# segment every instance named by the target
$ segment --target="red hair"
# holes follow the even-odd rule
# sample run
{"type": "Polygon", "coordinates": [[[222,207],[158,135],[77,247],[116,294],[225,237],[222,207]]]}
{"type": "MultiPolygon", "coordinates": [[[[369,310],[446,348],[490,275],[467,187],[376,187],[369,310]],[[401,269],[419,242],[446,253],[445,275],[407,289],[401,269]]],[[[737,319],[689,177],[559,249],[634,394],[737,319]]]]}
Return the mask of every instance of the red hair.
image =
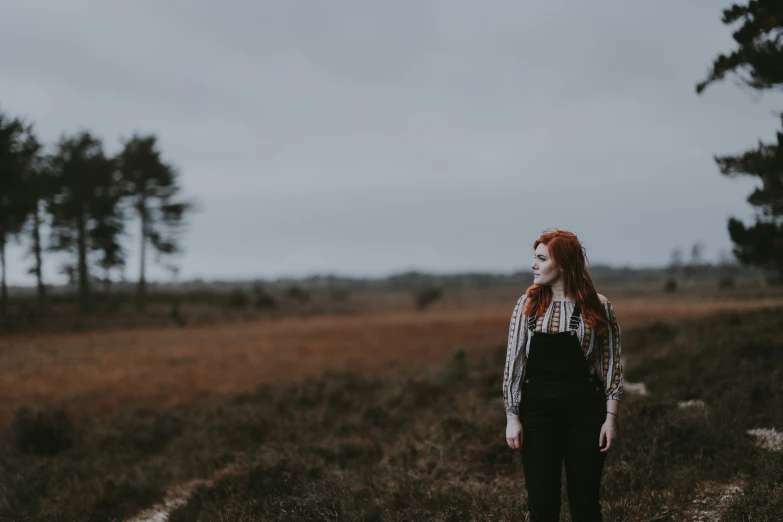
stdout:
{"type": "MultiPolygon", "coordinates": [[[[588,265],[586,251],[575,234],[567,231],[555,229],[547,229],[533,244],[533,251],[542,243],[548,247],[550,255],[558,267],[563,269],[562,275],[565,294],[573,298],[579,305],[584,322],[598,335],[604,333],[608,328],[609,320],[605,309],[598,296],[586,267],[588,265]]],[[[550,286],[533,284],[527,289],[526,294],[528,298],[523,313],[529,317],[533,315],[540,316],[544,315],[552,299],[552,291],[550,286]]]]}

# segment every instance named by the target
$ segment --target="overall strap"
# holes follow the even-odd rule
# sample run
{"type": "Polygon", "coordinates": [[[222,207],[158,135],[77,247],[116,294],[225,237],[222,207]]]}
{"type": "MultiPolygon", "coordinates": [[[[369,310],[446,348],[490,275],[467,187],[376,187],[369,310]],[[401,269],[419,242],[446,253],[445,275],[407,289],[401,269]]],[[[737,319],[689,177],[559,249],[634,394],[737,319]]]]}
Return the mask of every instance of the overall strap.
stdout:
{"type": "Polygon", "coordinates": [[[580,307],[578,301],[575,305],[574,310],[569,322],[569,330],[574,331],[578,330],[580,316],[581,312],[580,307]]]}
{"type": "Polygon", "coordinates": [[[535,331],[536,324],[537,318],[535,315],[531,315],[528,319],[528,329],[531,331],[535,331]]]}
{"type": "MultiPolygon", "coordinates": [[[[571,331],[575,331],[578,329],[580,316],[581,312],[579,305],[577,301],[573,313],[571,316],[568,329],[571,331]]],[[[528,328],[531,331],[535,331],[537,318],[534,314],[527,318],[528,328]]]]}

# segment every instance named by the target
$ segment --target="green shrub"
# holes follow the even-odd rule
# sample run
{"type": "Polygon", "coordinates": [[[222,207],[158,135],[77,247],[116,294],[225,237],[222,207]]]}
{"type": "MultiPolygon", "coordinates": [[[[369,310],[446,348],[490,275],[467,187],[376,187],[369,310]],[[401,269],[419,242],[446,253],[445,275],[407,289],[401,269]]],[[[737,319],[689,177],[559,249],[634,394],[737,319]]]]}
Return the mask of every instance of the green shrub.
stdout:
{"type": "Polygon", "coordinates": [[[760,459],[761,464],[741,493],[733,497],[724,514],[720,519],[720,522],[744,522],[751,521],[770,522],[780,520],[780,516],[783,511],[783,453],[770,454],[768,458],[760,459]]]}
{"type": "Polygon", "coordinates": [[[719,289],[729,289],[734,288],[735,284],[735,280],[733,276],[724,276],[719,279],[718,284],[719,289]]]}
{"type": "Polygon", "coordinates": [[[350,300],[350,294],[347,290],[334,288],[329,290],[329,296],[332,301],[339,302],[344,302],[350,300]]]}
{"type": "Polygon", "coordinates": [[[150,485],[137,484],[127,479],[116,480],[110,477],[103,482],[101,492],[94,502],[88,522],[102,522],[110,520],[123,520],[156,503],[163,500],[164,492],[162,488],[150,485]]]}
{"type": "Polygon", "coordinates": [[[21,406],[16,412],[11,425],[11,433],[17,449],[22,453],[38,455],[52,456],[60,453],[70,448],[73,442],[73,429],[67,414],[64,410],[52,407],[36,410],[28,406],[21,406]]]}
{"type": "Polygon", "coordinates": [[[468,367],[465,349],[460,347],[454,350],[445,365],[441,374],[441,383],[447,386],[466,382],[468,376],[468,367]]]}
{"type": "Polygon", "coordinates": [[[292,285],[287,289],[285,294],[287,298],[298,301],[302,303],[309,301],[311,295],[305,290],[297,285],[292,285]]]}
{"type": "Polygon", "coordinates": [[[260,284],[255,284],[253,288],[253,305],[258,309],[273,309],[277,307],[277,300],[260,284]]]}
{"type": "Polygon", "coordinates": [[[247,308],[250,302],[250,298],[246,292],[240,289],[235,289],[230,292],[226,298],[226,305],[231,308],[247,308]]]}
{"type": "Polygon", "coordinates": [[[432,286],[428,286],[420,289],[414,292],[414,301],[418,310],[425,310],[432,304],[442,298],[443,290],[440,288],[432,286]]]}

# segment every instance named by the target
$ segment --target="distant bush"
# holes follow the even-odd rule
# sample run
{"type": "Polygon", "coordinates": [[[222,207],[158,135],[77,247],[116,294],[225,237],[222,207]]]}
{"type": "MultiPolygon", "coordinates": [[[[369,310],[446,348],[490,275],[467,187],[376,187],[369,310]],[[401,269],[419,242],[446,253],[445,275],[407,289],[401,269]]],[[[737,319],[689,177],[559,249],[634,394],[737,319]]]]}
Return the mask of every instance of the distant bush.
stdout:
{"type": "Polygon", "coordinates": [[[11,427],[12,436],[18,450],[23,453],[30,454],[50,456],[58,454],[66,450],[72,445],[73,431],[71,424],[66,412],[58,408],[51,407],[35,410],[28,406],[22,406],[16,412],[11,427]]]}
{"type": "Polygon", "coordinates": [[[228,295],[226,299],[226,306],[233,308],[245,308],[249,306],[250,300],[248,294],[244,291],[240,289],[236,289],[231,291],[228,295]]]}
{"type": "Polygon", "coordinates": [[[303,303],[308,301],[310,297],[309,293],[298,285],[291,285],[286,291],[286,297],[303,303]]]}
{"type": "Polygon", "coordinates": [[[259,309],[271,309],[277,307],[277,300],[271,295],[267,293],[255,296],[254,301],[254,306],[259,309]]]}
{"type": "Polygon", "coordinates": [[[664,287],[664,291],[671,293],[676,292],[678,287],[677,281],[674,279],[668,279],[665,284],[664,287]]]}
{"type": "Polygon", "coordinates": [[[441,376],[441,383],[445,385],[450,385],[462,383],[468,378],[468,367],[465,349],[460,347],[454,350],[444,366],[441,376]]]}
{"type": "Polygon", "coordinates": [[[783,285],[783,275],[779,274],[775,272],[767,272],[764,278],[766,284],[770,286],[778,286],[783,285]]]}
{"type": "Polygon", "coordinates": [[[341,289],[336,289],[334,288],[329,290],[329,296],[331,300],[338,302],[344,302],[350,299],[350,294],[347,290],[341,289]]]}
{"type": "Polygon", "coordinates": [[[414,299],[416,306],[419,310],[424,310],[436,301],[440,300],[443,294],[443,290],[440,287],[429,286],[420,289],[414,292],[414,299]]]}
{"type": "Polygon", "coordinates": [[[718,285],[719,289],[729,289],[735,287],[735,281],[733,276],[723,276],[718,280],[718,285]]]}
{"type": "Polygon", "coordinates": [[[277,300],[269,293],[266,290],[263,286],[257,284],[253,288],[253,304],[256,308],[261,309],[269,309],[277,307],[277,300]]]}
{"type": "Polygon", "coordinates": [[[180,303],[180,299],[178,297],[173,300],[169,314],[170,319],[171,319],[179,325],[184,327],[187,323],[187,320],[181,311],[180,303]]]}

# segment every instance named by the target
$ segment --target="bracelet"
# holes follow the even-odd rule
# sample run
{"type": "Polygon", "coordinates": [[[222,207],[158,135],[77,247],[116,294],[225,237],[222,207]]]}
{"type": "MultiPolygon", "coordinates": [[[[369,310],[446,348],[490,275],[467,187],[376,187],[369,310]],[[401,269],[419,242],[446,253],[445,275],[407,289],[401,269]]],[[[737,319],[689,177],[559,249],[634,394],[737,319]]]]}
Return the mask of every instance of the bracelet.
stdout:
{"type": "Polygon", "coordinates": [[[613,415],[617,418],[619,418],[616,414],[609,411],[605,412],[612,415],[613,415]]]}

